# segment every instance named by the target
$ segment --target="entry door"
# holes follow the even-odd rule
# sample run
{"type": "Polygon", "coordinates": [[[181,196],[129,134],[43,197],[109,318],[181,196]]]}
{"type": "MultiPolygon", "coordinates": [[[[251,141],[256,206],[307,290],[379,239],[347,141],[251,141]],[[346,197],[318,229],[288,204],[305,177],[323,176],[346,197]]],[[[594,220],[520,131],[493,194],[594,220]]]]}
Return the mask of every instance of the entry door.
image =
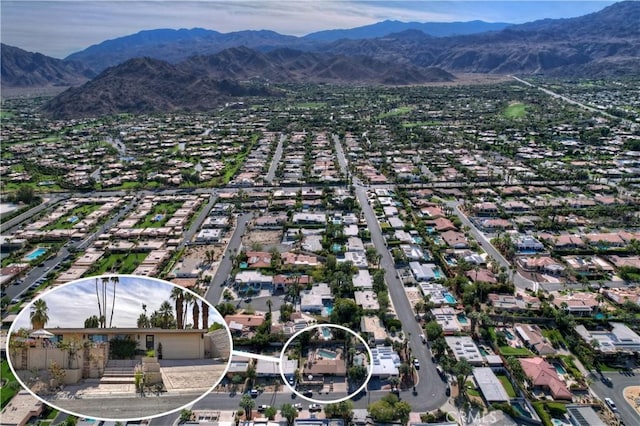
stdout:
{"type": "Polygon", "coordinates": [[[154,350],[155,346],[154,341],[154,335],[146,335],[146,349],[149,350],[154,350]]]}

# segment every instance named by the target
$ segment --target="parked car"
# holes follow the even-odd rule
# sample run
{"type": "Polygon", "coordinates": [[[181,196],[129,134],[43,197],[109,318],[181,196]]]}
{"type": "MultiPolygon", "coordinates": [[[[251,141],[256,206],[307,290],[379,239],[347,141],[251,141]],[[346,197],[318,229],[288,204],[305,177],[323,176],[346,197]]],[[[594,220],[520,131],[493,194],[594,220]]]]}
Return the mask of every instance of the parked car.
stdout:
{"type": "Polygon", "coordinates": [[[615,403],[612,399],[607,397],[605,400],[606,403],[612,411],[617,411],[617,408],[615,403]]]}
{"type": "Polygon", "coordinates": [[[264,405],[260,405],[257,407],[257,411],[259,412],[263,412],[271,406],[267,405],[262,404],[264,405]]]}
{"type": "Polygon", "coordinates": [[[320,405],[316,403],[313,403],[309,405],[309,411],[312,412],[317,411],[321,411],[322,409],[320,405]]]}
{"type": "Polygon", "coordinates": [[[400,390],[396,387],[392,387],[390,392],[394,394],[398,395],[400,394],[400,390]]]}
{"type": "Polygon", "coordinates": [[[297,404],[293,404],[293,407],[300,411],[303,407],[301,403],[295,403],[297,404]]]}
{"type": "Polygon", "coordinates": [[[254,389],[253,389],[248,392],[251,397],[255,398],[259,395],[259,391],[254,389]]]}
{"type": "Polygon", "coordinates": [[[311,398],[313,396],[313,392],[310,390],[306,390],[302,392],[302,394],[303,396],[311,398]]]}
{"type": "Polygon", "coordinates": [[[612,387],[613,385],[613,384],[612,380],[608,377],[603,375],[601,378],[601,381],[606,385],[609,387],[612,387]]]}
{"type": "Polygon", "coordinates": [[[423,344],[428,342],[427,341],[427,340],[425,335],[423,334],[420,335],[421,339],[421,340],[423,344]]]}
{"type": "Polygon", "coordinates": [[[418,370],[420,369],[420,364],[418,360],[419,359],[413,359],[413,364],[417,371],[418,370]]]}

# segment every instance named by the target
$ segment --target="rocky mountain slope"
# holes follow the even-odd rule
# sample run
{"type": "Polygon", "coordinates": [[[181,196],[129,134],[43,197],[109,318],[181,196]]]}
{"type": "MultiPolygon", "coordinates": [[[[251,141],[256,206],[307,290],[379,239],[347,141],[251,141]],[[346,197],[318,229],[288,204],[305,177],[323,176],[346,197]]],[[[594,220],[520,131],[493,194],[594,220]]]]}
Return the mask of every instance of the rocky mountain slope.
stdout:
{"type": "Polygon", "coordinates": [[[246,48],[231,48],[215,55],[197,56],[176,64],[150,58],[136,58],[106,70],[94,79],[80,87],[67,90],[45,105],[43,111],[55,118],[94,116],[124,112],[135,113],[145,113],[180,110],[187,111],[206,111],[228,102],[250,96],[277,96],[279,91],[265,83],[323,83],[392,84],[397,85],[416,84],[435,81],[450,81],[454,79],[452,75],[439,69],[392,64],[365,57],[347,57],[297,51],[286,49],[263,53],[246,48]]]}

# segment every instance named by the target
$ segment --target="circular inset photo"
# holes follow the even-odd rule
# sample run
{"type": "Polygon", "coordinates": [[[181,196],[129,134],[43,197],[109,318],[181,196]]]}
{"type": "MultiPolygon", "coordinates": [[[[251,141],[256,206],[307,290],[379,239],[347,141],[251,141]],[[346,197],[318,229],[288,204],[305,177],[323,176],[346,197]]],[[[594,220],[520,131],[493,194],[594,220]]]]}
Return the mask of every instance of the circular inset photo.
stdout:
{"type": "Polygon", "coordinates": [[[7,341],[7,351],[10,367],[21,384],[38,398],[51,406],[78,416],[111,421],[147,419],[176,411],[200,399],[221,381],[228,368],[232,346],[231,334],[222,317],[213,306],[196,293],[168,282],[153,278],[129,275],[103,275],[79,280],[54,288],[33,301],[18,314],[10,329],[7,341]]]}
{"type": "MultiPolygon", "coordinates": [[[[308,327],[294,334],[285,344],[281,354],[280,365],[280,372],[283,380],[290,389],[303,398],[315,403],[337,403],[352,398],[364,390],[372,375],[372,353],[364,339],[353,331],[343,326],[332,324],[322,324],[308,327]]],[[[320,408],[313,403],[310,408],[320,408]]]]}

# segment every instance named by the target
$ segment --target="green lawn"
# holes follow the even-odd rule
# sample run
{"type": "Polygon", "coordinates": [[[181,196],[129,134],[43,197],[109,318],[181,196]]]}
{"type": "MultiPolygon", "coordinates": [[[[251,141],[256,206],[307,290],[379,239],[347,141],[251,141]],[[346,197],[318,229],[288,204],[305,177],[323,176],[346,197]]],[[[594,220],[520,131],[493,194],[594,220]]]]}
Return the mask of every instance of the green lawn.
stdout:
{"type": "Polygon", "coordinates": [[[401,125],[405,128],[421,127],[432,126],[436,126],[441,124],[441,122],[437,121],[420,121],[416,122],[405,122],[401,125]]]}
{"type": "Polygon", "coordinates": [[[565,347],[566,347],[566,343],[563,336],[562,335],[559,330],[555,329],[541,329],[543,336],[547,338],[555,347],[556,344],[560,344],[565,347]]]}
{"type": "Polygon", "coordinates": [[[182,205],[182,202],[165,202],[154,205],[150,213],[147,214],[143,221],[135,226],[137,228],[156,228],[164,226],[166,223],[173,215],[182,205]],[[159,215],[163,216],[158,220],[155,219],[159,215]]]}
{"type": "Polygon", "coordinates": [[[523,357],[528,356],[532,356],[533,354],[531,351],[526,348],[514,348],[510,346],[500,346],[499,349],[502,355],[507,356],[521,356],[523,357]]]}
{"type": "Polygon", "coordinates": [[[472,382],[468,381],[465,384],[465,389],[466,393],[470,396],[480,397],[481,396],[479,391],[476,389],[475,388],[472,382]]]}
{"type": "Polygon", "coordinates": [[[512,385],[507,376],[502,374],[498,374],[497,376],[500,381],[505,389],[509,397],[514,398],[517,396],[515,390],[512,385]]]}
{"type": "Polygon", "coordinates": [[[6,380],[8,382],[0,388],[0,395],[1,407],[4,407],[18,391],[21,387],[13,375],[6,360],[2,361],[0,370],[2,381],[6,380]]]}
{"type": "Polygon", "coordinates": [[[294,108],[309,109],[317,109],[325,106],[327,104],[323,102],[301,102],[303,103],[298,103],[294,105],[294,108]]]}
{"type": "Polygon", "coordinates": [[[520,103],[511,103],[505,110],[503,114],[507,118],[512,119],[519,118],[523,118],[526,114],[526,108],[524,104],[520,103]]]}
{"type": "Polygon", "coordinates": [[[44,228],[46,230],[53,230],[70,229],[79,221],[83,219],[93,212],[97,210],[101,207],[101,204],[84,204],[73,209],[70,213],[65,215],[61,217],[55,222],[49,225],[44,228]],[[70,221],[69,219],[75,216],[78,219],[74,221],[70,221]]]}
{"type": "Polygon", "coordinates": [[[96,271],[95,272],[96,275],[100,275],[109,272],[115,272],[123,274],[131,274],[142,262],[146,257],[148,253],[114,253],[105,258],[101,259],[96,271]]]}
{"type": "Polygon", "coordinates": [[[404,106],[396,108],[395,108],[385,113],[382,113],[377,116],[377,119],[382,119],[399,115],[407,114],[413,110],[413,107],[409,106],[404,106]]]}
{"type": "Polygon", "coordinates": [[[597,365],[598,370],[604,372],[617,372],[625,370],[623,369],[625,368],[616,367],[603,363],[601,363],[597,365]]]}

